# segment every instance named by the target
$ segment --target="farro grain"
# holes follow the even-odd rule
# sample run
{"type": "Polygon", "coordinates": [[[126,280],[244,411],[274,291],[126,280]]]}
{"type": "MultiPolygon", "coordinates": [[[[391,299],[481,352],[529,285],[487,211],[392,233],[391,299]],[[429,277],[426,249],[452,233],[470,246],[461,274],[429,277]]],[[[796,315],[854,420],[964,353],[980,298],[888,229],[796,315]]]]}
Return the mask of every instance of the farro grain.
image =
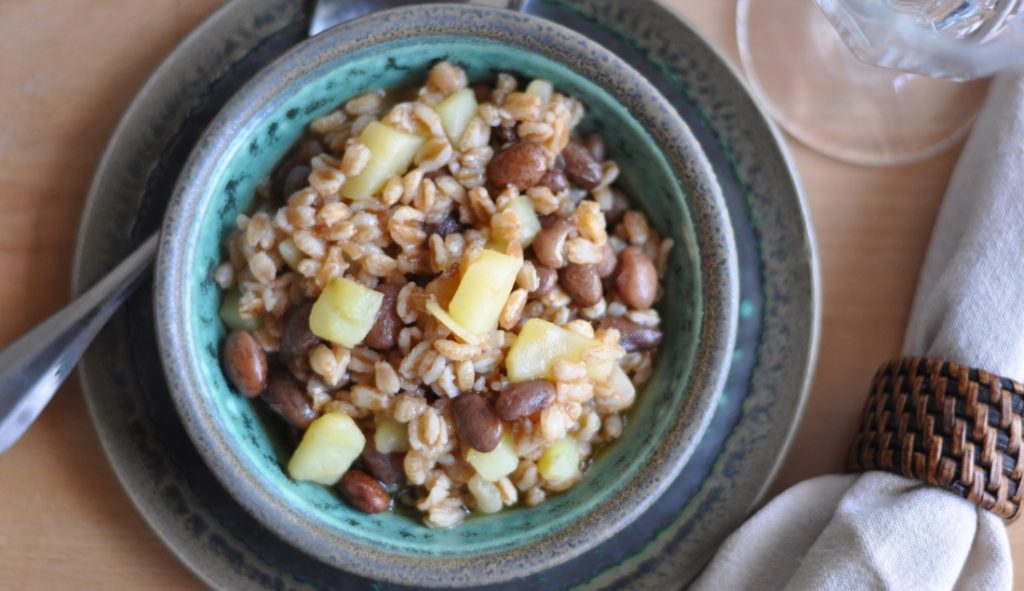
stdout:
{"type": "Polygon", "coordinates": [[[342,127],[346,120],[346,116],[344,112],[340,110],[335,110],[328,114],[313,120],[310,124],[310,130],[314,133],[320,135],[326,135],[333,132],[339,131],[342,127]]]}
{"type": "Polygon", "coordinates": [[[595,265],[602,261],[603,255],[602,247],[584,238],[573,238],[566,241],[565,248],[565,255],[568,260],[573,263],[583,265],[595,265]]]}
{"type": "Polygon", "coordinates": [[[525,503],[529,506],[536,506],[544,502],[546,495],[543,489],[538,486],[537,485],[525,492],[524,499],[525,503]]]}
{"type": "Polygon", "coordinates": [[[465,72],[461,69],[447,62],[440,62],[432,67],[429,73],[427,81],[427,87],[429,90],[447,95],[466,87],[467,83],[467,78],[465,72]]]}
{"type": "Polygon", "coordinates": [[[518,121],[534,121],[539,119],[541,115],[541,99],[537,95],[520,92],[511,92],[505,96],[503,107],[509,114],[513,118],[518,121]]]}
{"type": "Polygon", "coordinates": [[[566,433],[569,427],[569,419],[558,405],[548,407],[541,411],[540,422],[540,431],[546,441],[552,442],[562,438],[566,433]]]}
{"type": "Polygon", "coordinates": [[[551,189],[545,186],[536,186],[527,190],[527,195],[538,214],[543,215],[549,215],[555,213],[558,209],[561,202],[560,198],[551,191],[551,189]]]}
{"type": "Polygon", "coordinates": [[[395,397],[392,407],[392,415],[399,423],[408,423],[417,419],[426,411],[427,405],[426,400],[421,396],[405,393],[401,393],[395,397]]]}
{"type": "Polygon", "coordinates": [[[235,273],[233,265],[229,261],[220,264],[214,271],[214,279],[222,290],[226,290],[235,286],[235,273]]]}
{"type": "Polygon", "coordinates": [[[522,140],[540,144],[543,144],[553,138],[555,134],[555,130],[551,123],[530,120],[519,123],[516,129],[516,133],[522,140]]]}
{"type": "Polygon", "coordinates": [[[437,528],[450,528],[455,526],[462,522],[465,518],[466,514],[463,508],[462,501],[458,499],[448,498],[440,505],[430,509],[425,519],[425,524],[430,527],[437,528]]]}
{"type": "Polygon", "coordinates": [[[454,151],[451,145],[443,135],[441,136],[432,138],[423,144],[417,153],[414,160],[415,164],[425,173],[429,173],[438,170],[447,165],[448,161],[452,158],[454,151]]]}
{"type": "Polygon", "coordinates": [[[350,115],[354,115],[358,116],[372,114],[376,113],[383,104],[384,91],[380,90],[366,93],[350,100],[345,105],[345,112],[350,115]]]}
{"type": "Polygon", "coordinates": [[[511,330],[516,327],[521,317],[527,301],[528,294],[525,289],[520,288],[512,291],[501,312],[499,318],[499,325],[502,329],[511,330]]]}
{"type": "Polygon", "coordinates": [[[262,283],[270,283],[276,276],[276,266],[270,257],[266,252],[259,251],[248,259],[249,269],[255,279],[262,283]]]}
{"type": "Polygon", "coordinates": [[[430,135],[439,138],[445,137],[444,128],[440,117],[432,107],[426,105],[421,102],[415,102],[413,108],[413,117],[421,130],[426,132],[430,135]]]}
{"type": "Polygon", "coordinates": [[[518,502],[518,492],[516,488],[508,477],[504,476],[495,482],[503,504],[507,506],[512,506],[518,502]]]}
{"type": "Polygon", "coordinates": [[[344,174],[338,169],[325,167],[313,170],[310,174],[308,180],[310,185],[321,197],[331,195],[337,193],[345,182],[346,178],[344,174]]]}
{"type": "Polygon", "coordinates": [[[358,141],[354,141],[346,149],[340,164],[340,169],[347,177],[353,177],[361,173],[369,162],[371,155],[370,149],[366,145],[358,141]]]}
{"type": "Polygon", "coordinates": [[[374,381],[377,389],[386,394],[393,395],[399,392],[401,385],[401,381],[397,373],[392,365],[385,361],[377,361],[374,366],[374,381]]]}

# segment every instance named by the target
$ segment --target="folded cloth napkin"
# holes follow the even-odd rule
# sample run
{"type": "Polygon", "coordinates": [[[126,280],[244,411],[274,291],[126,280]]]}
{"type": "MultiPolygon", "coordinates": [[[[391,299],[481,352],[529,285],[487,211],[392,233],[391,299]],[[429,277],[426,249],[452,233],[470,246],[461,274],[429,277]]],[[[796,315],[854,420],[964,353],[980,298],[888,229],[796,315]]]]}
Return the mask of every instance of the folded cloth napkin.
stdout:
{"type": "MultiPolygon", "coordinates": [[[[896,475],[872,471],[864,474],[823,476],[797,484],[767,504],[726,540],[693,588],[699,590],[746,589],[1011,589],[1012,563],[1003,520],[952,493],[896,475]]],[[[904,345],[905,354],[939,358],[973,366],[1024,382],[1024,107],[1024,74],[1005,74],[996,79],[948,187],[921,275],[904,345]]],[[[867,393],[870,377],[866,375],[862,390],[867,393]]]]}

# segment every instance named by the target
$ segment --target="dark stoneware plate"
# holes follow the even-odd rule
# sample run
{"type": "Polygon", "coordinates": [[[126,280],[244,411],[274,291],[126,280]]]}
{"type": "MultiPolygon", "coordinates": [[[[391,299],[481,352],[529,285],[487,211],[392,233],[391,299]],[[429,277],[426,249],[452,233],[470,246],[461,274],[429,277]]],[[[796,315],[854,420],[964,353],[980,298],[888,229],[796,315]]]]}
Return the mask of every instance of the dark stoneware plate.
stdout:
{"type": "MultiPolygon", "coordinates": [[[[715,417],[700,446],[678,479],[643,517],[589,553],[544,573],[493,588],[611,588],[666,589],[680,587],[696,575],[720,541],[741,522],[769,486],[800,415],[816,351],[819,298],[814,250],[806,210],[786,154],[775,133],[729,64],[687,23],[652,0],[532,0],[527,10],[567,25],[603,43],[651,79],[685,118],[716,170],[732,217],[741,270],[741,318],[730,376],[715,417]]],[[[166,390],[155,341],[150,289],[142,289],[107,326],[81,364],[82,381],[93,420],[107,454],[130,498],[172,551],[211,586],[230,589],[387,589],[393,587],[335,570],[299,552],[267,532],[222,489],[190,443],[166,390]]],[[[298,0],[251,0],[228,4],[190,35],[156,72],[125,115],[98,170],[83,217],[75,267],[76,291],[91,284],[160,225],[169,193],[192,144],[218,109],[250,75],[305,36],[305,3],[298,0]]]]}

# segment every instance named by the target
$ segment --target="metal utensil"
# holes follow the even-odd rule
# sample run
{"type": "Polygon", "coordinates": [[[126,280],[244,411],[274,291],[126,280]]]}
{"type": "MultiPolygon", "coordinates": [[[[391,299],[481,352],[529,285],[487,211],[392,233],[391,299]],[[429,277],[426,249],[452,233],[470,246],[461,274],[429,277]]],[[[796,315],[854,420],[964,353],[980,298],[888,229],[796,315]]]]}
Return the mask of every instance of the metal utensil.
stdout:
{"type": "MultiPolygon", "coordinates": [[[[155,259],[159,238],[158,233],[151,236],[134,252],[88,291],[0,352],[0,455],[10,448],[35,420],[78,362],[85,350],[112,315],[140,284],[155,259]]],[[[374,11],[420,3],[415,0],[320,0],[314,4],[307,35],[313,36],[331,27],[374,11]]],[[[467,3],[522,10],[529,0],[462,0],[467,3]]]]}
{"type": "Polygon", "coordinates": [[[68,305],[0,352],[0,453],[6,451],[31,425],[80,359],[81,355],[110,317],[139,285],[149,269],[157,253],[158,235],[154,234],[134,252],[94,286],[68,305]]]}

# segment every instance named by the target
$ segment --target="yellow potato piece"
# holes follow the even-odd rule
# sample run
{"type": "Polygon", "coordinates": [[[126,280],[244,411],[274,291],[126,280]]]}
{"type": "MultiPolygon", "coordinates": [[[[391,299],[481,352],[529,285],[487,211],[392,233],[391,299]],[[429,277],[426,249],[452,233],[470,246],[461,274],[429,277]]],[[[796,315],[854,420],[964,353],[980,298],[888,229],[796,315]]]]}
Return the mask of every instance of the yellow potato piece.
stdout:
{"type": "Polygon", "coordinates": [[[521,260],[490,250],[484,250],[479,257],[464,270],[458,287],[448,307],[448,314],[460,325],[472,334],[483,335],[497,328],[500,314],[515,284],[516,277],[522,265],[521,260]]]}
{"type": "Polygon", "coordinates": [[[506,361],[507,374],[510,381],[514,383],[540,378],[553,378],[552,369],[555,362],[562,359],[573,362],[582,360],[588,363],[587,367],[588,375],[594,382],[601,383],[608,379],[615,364],[615,359],[604,359],[598,363],[589,363],[586,352],[606,346],[600,341],[580,335],[538,318],[532,318],[526,322],[507,354],[506,361]]]}
{"type": "Polygon", "coordinates": [[[361,173],[346,180],[340,191],[344,197],[355,200],[361,200],[371,197],[379,191],[390,176],[403,173],[408,169],[425,138],[396,130],[382,123],[375,121],[370,123],[360,135],[359,140],[369,148],[371,155],[368,163],[361,173]]]}
{"type": "Polygon", "coordinates": [[[537,463],[539,474],[546,480],[553,483],[562,482],[577,475],[581,458],[578,444],[575,438],[567,436],[551,444],[545,451],[537,463]]]}
{"type": "Polygon", "coordinates": [[[542,79],[535,79],[529,83],[525,90],[526,93],[538,96],[541,100],[541,108],[546,109],[550,102],[551,97],[553,93],[553,87],[550,82],[542,79]]]}
{"type": "Polygon", "coordinates": [[[476,115],[478,107],[474,91],[470,88],[465,88],[452,94],[436,106],[435,110],[441,118],[442,125],[451,144],[457,147],[466,128],[471,119],[476,115]]]}
{"type": "Polygon", "coordinates": [[[322,339],[348,347],[352,347],[360,343],[373,327],[379,309],[383,300],[383,294],[344,277],[333,280],[323,291],[313,305],[310,316],[310,330],[322,339]]]}
{"type": "Polygon", "coordinates": [[[617,394],[610,400],[598,401],[598,407],[600,412],[619,412],[624,410],[631,406],[635,400],[636,394],[636,388],[632,381],[622,368],[616,363],[605,386],[617,394]]]}
{"type": "Polygon", "coordinates": [[[380,453],[403,452],[409,449],[408,427],[391,418],[382,418],[377,422],[374,434],[374,441],[375,447],[380,453]]]}
{"type": "Polygon", "coordinates": [[[496,448],[489,452],[483,452],[470,448],[466,455],[466,460],[476,471],[479,476],[487,481],[493,482],[512,473],[518,466],[519,460],[511,434],[506,432],[496,448]]]}
{"type": "Polygon", "coordinates": [[[478,475],[474,475],[466,485],[476,501],[476,508],[482,513],[494,513],[500,511],[503,505],[500,492],[496,485],[492,482],[484,479],[478,475]]]}
{"type": "MultiPolygon", "coordinates": [[[[529,247],[532,243],[535,237],[540,231],[542,227],[534,209],[532,202],[527,196],[522,195],[511,200],[501,211],[511,209],[515,211],[522,225],[522,228],[517,239],[523,249],[529,247]]],[[[507,247],[507,243],[498,241],[492,241],[487,244],[487,248],[500,252],[504,252],[507,247]]]]}
{"type": "Polygon", "coordinates": [[[338,481],[362,452],[365,445],[365,437],[351,417],[340,413],[328,413],[313,421],[303,436],[288,465],[288,474],[293,480],[310,481],[326,485],[331,485],[338,481]]]}
{"type": "Polygon", "coordinates": [[[223,293],[219,314],[224,324],[233,330],[245,330],[252,331],[260,329],[263,323],[261,318],[245,318],[240,315],[240,293],[237,287],[229,290],[223,293]]]}

